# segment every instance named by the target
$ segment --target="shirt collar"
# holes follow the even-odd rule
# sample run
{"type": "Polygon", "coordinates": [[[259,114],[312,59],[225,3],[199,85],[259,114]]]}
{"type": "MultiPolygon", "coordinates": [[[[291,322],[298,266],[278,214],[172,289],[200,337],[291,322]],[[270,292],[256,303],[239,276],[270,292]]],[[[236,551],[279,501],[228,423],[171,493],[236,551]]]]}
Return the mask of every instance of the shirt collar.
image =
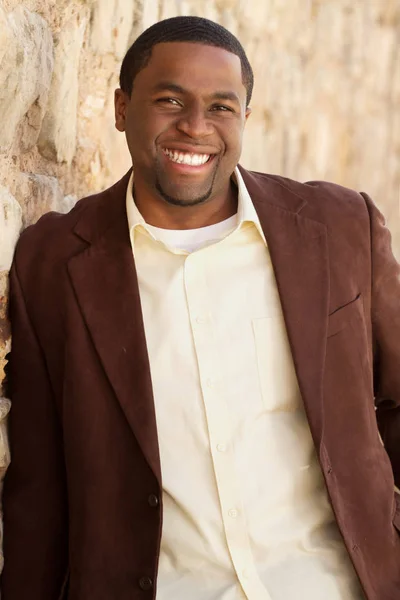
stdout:
{"type": "Polygon", "coordinates": [[[238,187],[238,229],[245,223],[252,223],[257,229],[265,244],[266,244],[266,239],[257,213],[241,174],[238,168],[236,167],[232,177],[238,187]]]}
{"type": "MultiPolygon", "coordinates": [[[[257,229],[265,244],[266,244],[266,239],[263,231],[256,211],[239,169],[236,167],[232,176],[234,181],[238,188],[238,218],[236,230],[240,228],[245,223],[252,223],[257,229]]],[[[126,206],[128,222],[132,245],[134,242],[134,230],[145,231],[149,235],[155,239],[138,209],[133,197],[133,185],[134,175],[133,170],[128,183],[126,198],[126,206]]]]}

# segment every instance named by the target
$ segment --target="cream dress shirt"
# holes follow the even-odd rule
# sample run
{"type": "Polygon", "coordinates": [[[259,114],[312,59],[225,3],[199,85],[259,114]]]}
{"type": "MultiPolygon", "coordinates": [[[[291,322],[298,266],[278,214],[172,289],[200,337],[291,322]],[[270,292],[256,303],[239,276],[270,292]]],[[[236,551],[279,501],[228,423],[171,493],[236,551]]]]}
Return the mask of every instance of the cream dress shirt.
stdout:
{"type": "Polygon", "coordinates": [[[159,568],[157,600],[356,600],[363,598],[360,585],[338,529],[330,506],[299,391],[269,252],[258,217],[240,174],[236,168],[234,177],[238,186],[238,215],[224,222],[197,230],[175,231],[159,229],[146,224],[135,205],[132,195],[132,177],[127,192],[127,214],[134,257],[137,270],[154,395],[163,482],[164,517],[159,568]]]}

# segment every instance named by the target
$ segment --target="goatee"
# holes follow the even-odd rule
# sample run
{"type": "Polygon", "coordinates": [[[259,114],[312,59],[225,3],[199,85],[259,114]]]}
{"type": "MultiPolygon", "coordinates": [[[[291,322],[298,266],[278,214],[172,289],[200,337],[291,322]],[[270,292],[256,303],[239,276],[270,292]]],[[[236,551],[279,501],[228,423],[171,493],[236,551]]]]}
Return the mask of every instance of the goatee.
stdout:
{"type": "Polygon", "coordinates": [[[208,191],[204,194],[194,199],[188,200],[182,200],[175,197],[171,196],[164,191],[159,181],[157,179],[156,184],[156,188],[161,197],[169,204],[175,206],[188,207],[192,207],[203,203],[207,201],[211,196],[213,187],[213,182],[208,191]]]}

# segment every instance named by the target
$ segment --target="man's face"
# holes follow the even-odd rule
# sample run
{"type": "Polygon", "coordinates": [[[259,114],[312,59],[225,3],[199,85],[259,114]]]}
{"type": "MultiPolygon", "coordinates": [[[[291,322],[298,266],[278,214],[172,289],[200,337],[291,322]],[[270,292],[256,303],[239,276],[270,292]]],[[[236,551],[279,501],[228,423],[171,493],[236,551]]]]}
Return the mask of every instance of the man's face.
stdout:
{"type": "Polygon", "coordinates": [[[244,126],[250,110],[246,108],[246,90],[243,84],[240,58],[223,49],[196,43],[173,42],[157,44],[153,49],[149,64],[135,77],[131,99],[120,90],[115,91],[116,129],[125,132],[135,171],[135,189],[145,191],[174,205],[191,206],[205,202],[226,192],[230,185],[229,180],[240,158],[244,126]]]}

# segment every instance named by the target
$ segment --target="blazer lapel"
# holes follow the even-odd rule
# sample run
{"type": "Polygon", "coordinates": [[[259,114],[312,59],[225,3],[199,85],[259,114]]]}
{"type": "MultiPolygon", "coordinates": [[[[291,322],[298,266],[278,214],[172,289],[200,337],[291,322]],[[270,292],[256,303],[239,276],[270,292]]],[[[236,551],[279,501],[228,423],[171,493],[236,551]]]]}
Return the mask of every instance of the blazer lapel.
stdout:
{"type": "Polygon", "coordinates": [[[293,192],[275,179],[250,173],[241,169],[242,175],[259,217],[267,242],[273,265],[298,381],[315,445],[319,448],[322,436],[323,418],[323,378],[329,299],[329,276],[326,229],[325,225],[300,214],[306,208],[307,200],[293,192]]]}
{"type": "Polygon", "coordinates": [[[68,268],[83,316],[105,371],[138,442],[152,470],[161,484],[161,472],[157,436],[156,422],[149,363],[140,300],[138,284],[130,241],[125,206],[126,191],[130,172],[119,183],[98,198],[97,218],[83,216],[74,232],[90,244],[87,249],[70,260],[68,268]]]}

